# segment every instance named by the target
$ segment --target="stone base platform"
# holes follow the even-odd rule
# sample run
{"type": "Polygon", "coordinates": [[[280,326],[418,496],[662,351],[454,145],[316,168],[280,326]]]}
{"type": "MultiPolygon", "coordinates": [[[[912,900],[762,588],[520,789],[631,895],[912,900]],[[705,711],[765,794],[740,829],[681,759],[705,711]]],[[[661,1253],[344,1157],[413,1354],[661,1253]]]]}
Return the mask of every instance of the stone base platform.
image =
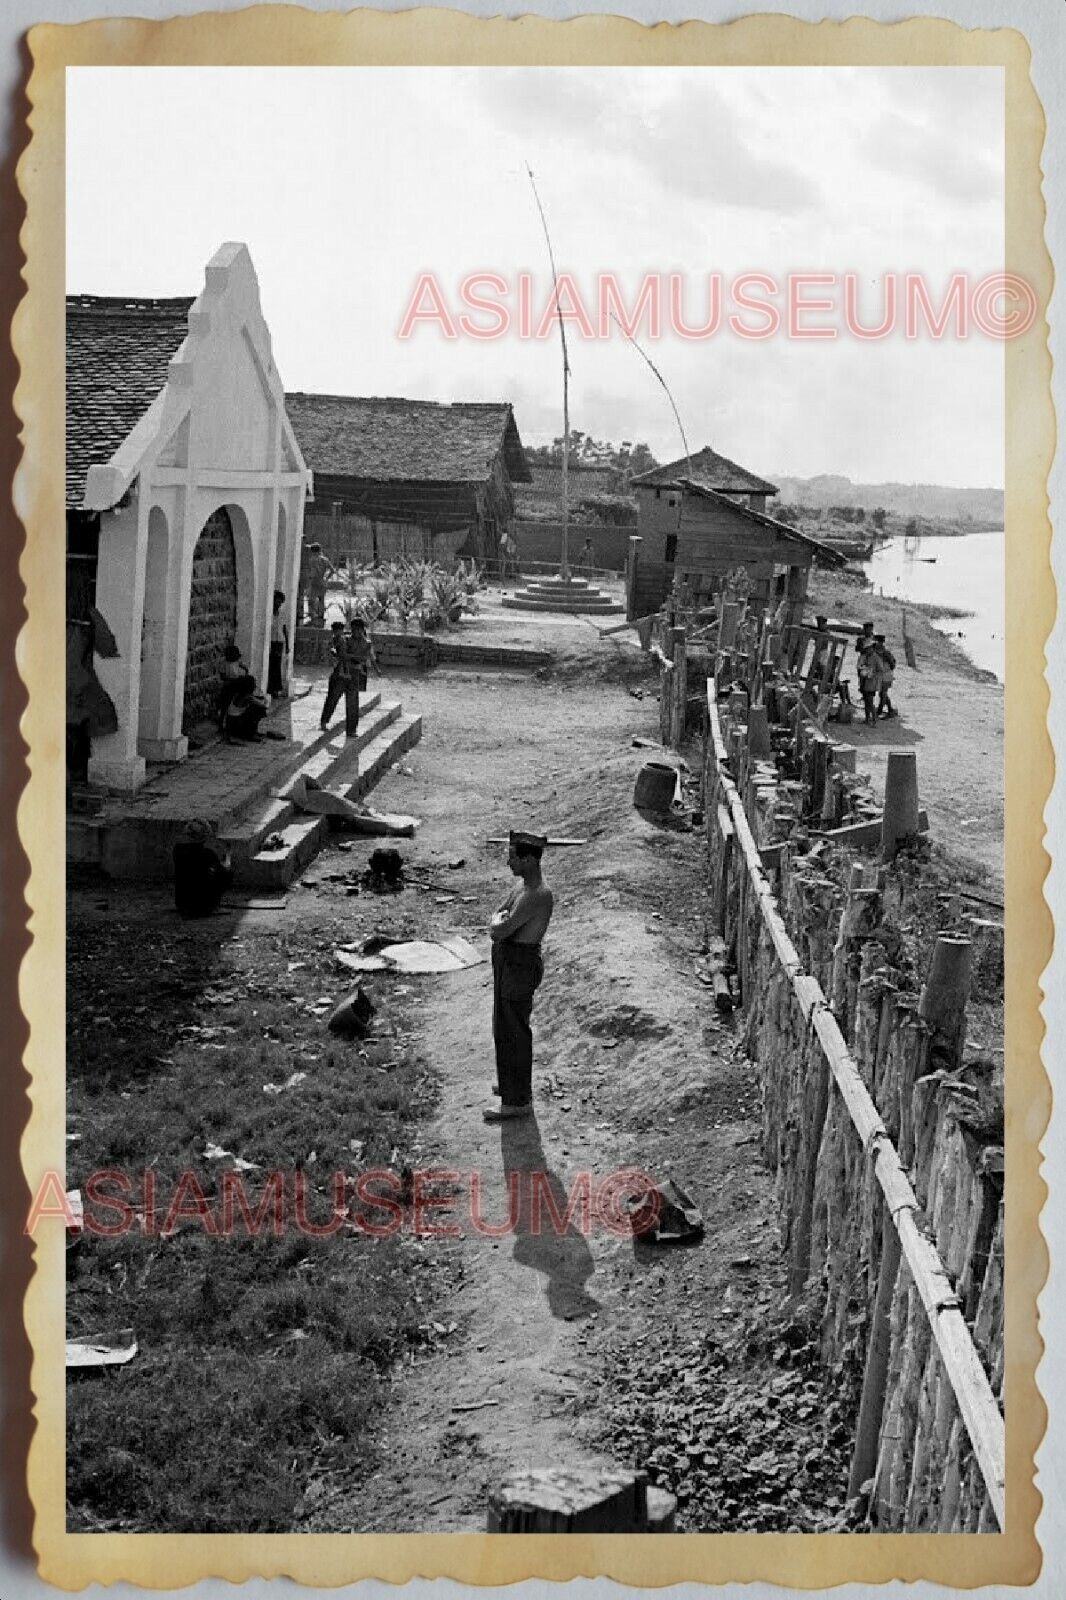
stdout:
{"type": "Polygon", "coordinates": [[[422,718],[405,714],[398,701],[383,702],[376,690],[362,695],[359,735],[346,740],[343,729],[343,701],[337,710],[332,731],[323,733],[318,725],[325,685],[317,681],[302,698],[299,680],[294,686],[297,698],[278,703],[261,727],[283,737],[250,744],[211,742],[179,765],[151,769],[147,782],[134,795],[75,795],[67,816],[67,860],[71,863],[98,867],[110,877],[158,881],[170,878],[173,846],[192,819],[210,821],[231,851],[236,883],[257,887],[285,887],[316,854],[327,832],[327,819],[300,814],[280,795],[300,774],[337,788],[351,798],[363,798],[393,764],[422,736],[422,718]],[[273,835],[280,835],[279,848],[263,851],[263,843],[273,835]]]}
{"type": "Polygon", "coordinates": [[[512,595],[504,596],[502,606],[513,610],[575,614],[608,614],[621,612],[624,608],[607,594],[589,583],[587,579],[572,577],[564,581],[560,576],[531,581],[512,595]]]}

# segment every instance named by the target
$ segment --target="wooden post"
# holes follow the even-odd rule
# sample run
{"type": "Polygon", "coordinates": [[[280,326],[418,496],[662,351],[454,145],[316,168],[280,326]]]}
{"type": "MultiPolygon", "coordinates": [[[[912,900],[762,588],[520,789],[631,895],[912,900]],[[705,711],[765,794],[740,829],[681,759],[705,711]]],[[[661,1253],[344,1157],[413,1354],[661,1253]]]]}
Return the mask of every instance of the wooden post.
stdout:
{"type": "Polygon", "coordinates": [[[946,1050],[956,1066],[961,1063],[966,1023],[966,1007],[969,996],[973,945],[968,938],[942,934],[937,938],[929,973],[919,999],[919,1016],[932,1029],[933,1043],[946,1050]]]}
{"type": "Polygon", "coordinates": [[[726,601],[723,605],[719,628],[718,646],[720,650],[731,649],[735,642],[742,608],[738,602],[726,601]]]}
{"type": "Polygon", "coordinates": [[[675,628],[672,633],[672,657],[674,669],[671,682],[672,696],[671,740],[672,747],[679,750],[684,742],[686,730],[687,696],[687,649],[686,632],[684,628],[675,628]]]}
{"type": "Polygon", "coordinates": [[[789,566],[786,593],[786,621],[797,625],[801,619],[808,586],[808,568],[804,566],[789,566]]]}
{"type": "Polygon", "coordinates": [[[626,616],[628,621],[636,621],[637,583],[637,576],[639,565],[639,548],[643,539],[638,535],[630,535],[628,541],[628,547],[626,561],[626,616]]]}
{"type": "Polygon", "coordinates": [[[901,1254],[900,1236],[886,1210],[883,1217],[881,1254],[877,1288],[870,1323],[865,1368],[854,1447],[849,1475],[848,1497],[852,1499],[875,1474],[883,1415],[891,1338],[891,1313],[901,1254]]]}
{"type": "Polygon", "coordinates": [[[768,717],[765,704],[752,704],[748,712],[748,756],[753,759],[769,759],[772,755],[772,748],[770,739],[768,717]]]}
{"type": "Polygon", "coordinates": [[[879,890],[863,888],[863,867],[856,862],[851,869],[847,899],[841,913],[838,935],[834,949],[828,998],[831,1009],[846,1037],[850,1036],[848,996],[849,992],[849,967],[855,951],[870,936],[880,917],[881,901],[879,890]]]}
{"type": "Polygon", "coordinates": [[[972,974],[978,981],[995,985],[1004,981],[1004,924],[974,916],[967,916],[966,921],[974,947],[972,974]]]}
{"type": "Polygon", "coordinates": [[[812,735],[810,743],[812,756],[811,769],[811,790],[807,808],[816,815],[820,816],[825,794],[830,748],[829,740],[825,735],[817,732],[812,735]]]}
{"type": "Polygon", "coordinates": [[[891,750],[888,754],[882,826],[882,852],[884,861],[894,860],[901,840],[919,833],[919,802],[916,763],[916,753],[912,751],[891,750]]]}

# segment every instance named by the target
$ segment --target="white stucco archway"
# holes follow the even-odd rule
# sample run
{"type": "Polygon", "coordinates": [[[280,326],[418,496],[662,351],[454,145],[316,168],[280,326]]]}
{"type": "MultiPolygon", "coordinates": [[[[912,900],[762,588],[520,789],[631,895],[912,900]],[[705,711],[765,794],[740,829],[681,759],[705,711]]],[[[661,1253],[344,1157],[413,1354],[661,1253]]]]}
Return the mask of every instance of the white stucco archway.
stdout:
{"type": "Polygon", "coordinates": [[[140,738],[147,740],[156,739],[162,716],[164,673],[164,652],[168,606],[168,576],[170,552],[170,531],[166,514],[161,506],[153,505],[148,513],[144,603],[141,633],[139,718],[140,738]]]}

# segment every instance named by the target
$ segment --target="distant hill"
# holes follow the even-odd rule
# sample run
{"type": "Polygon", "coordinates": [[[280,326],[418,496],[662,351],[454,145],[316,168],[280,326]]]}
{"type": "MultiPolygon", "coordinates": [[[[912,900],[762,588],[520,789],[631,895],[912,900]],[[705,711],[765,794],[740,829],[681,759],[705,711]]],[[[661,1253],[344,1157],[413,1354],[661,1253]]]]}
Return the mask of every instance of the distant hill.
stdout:
{"type": "Polygon", "coordinates": [[[871,511],[880,507],[899,516],[971,520],[992,527],[1002,527],[1004,523],[1004,496],[1002,490],[989,487],[973,488],[893,482],[874,484],[854,483],[844,475],[828,474],[805,478],[770,473],[770,480],[779,486],[778,504],[803,505],[820,510],[851,505],[871,511]]]}

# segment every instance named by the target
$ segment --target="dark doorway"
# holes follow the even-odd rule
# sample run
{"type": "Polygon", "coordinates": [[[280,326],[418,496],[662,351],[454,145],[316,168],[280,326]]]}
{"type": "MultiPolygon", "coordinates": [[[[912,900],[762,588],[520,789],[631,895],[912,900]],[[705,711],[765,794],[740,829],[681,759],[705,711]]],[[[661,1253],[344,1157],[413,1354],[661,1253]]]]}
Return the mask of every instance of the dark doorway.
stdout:
{"type": "Polygon", "coordinates": [[[198,723],[214,717],[224,648],[235,640],[237,620],[237,584],[236,555],[231,521],[225,509],[221,507],[209,517],[200,533],[193,559],[183,707],[183,731],[187,732],[198,723]]]}

